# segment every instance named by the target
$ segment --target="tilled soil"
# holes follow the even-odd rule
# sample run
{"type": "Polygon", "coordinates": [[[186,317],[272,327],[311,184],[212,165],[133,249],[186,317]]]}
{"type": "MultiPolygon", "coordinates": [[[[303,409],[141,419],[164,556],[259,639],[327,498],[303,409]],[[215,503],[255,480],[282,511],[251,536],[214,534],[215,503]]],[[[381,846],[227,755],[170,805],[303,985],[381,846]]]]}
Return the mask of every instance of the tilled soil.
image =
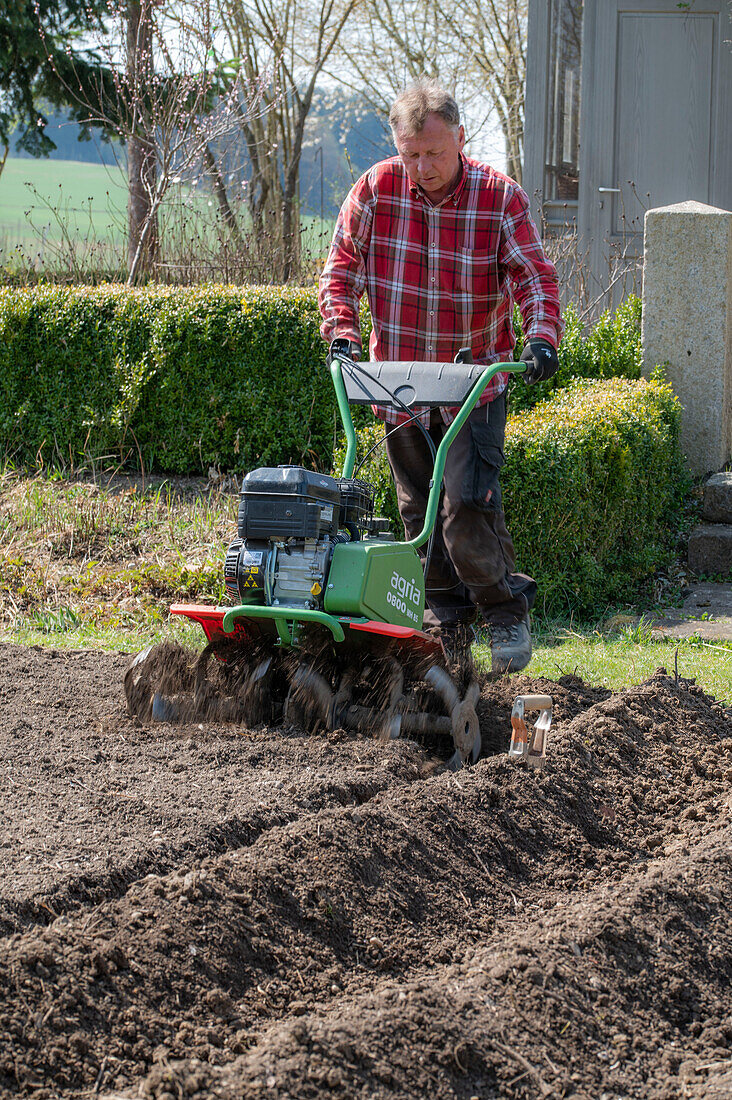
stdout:
{"type": "Polygon", "coordinates": [[[549,692],[556,705],[544,774],[497,754],[456,775],[441,771],[430,751],[411,742],[379,743],[342,733],[313,737],[292,729],[243,730],[227,724],[148,725],[127,717],[120,688],[126,657],[1,646],[0,731],[3,800],[0,983],[0,1089],[5,1096],[65,1097],[378,1098],[564,1097],[719,1098],[732,1096],[732,846],[732,723],[727,713],[693,684],[659,672],[644,685],[611,695],[566,676],[557,683],[520,677],[484,685],[479,715],[485,744],[506,748],[512,699],[524,691],[549,692]]]}

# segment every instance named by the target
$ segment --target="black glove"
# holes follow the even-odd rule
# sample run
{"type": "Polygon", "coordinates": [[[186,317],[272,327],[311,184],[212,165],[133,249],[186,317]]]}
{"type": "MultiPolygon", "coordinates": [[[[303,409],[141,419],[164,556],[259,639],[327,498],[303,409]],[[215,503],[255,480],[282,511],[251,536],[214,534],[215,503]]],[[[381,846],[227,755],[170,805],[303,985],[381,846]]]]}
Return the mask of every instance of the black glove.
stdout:
{"type": "Polygon", "coordinates": [[[556,349],[546,341],[541,339],[529,340],[522,353],[521,360],[528,363],[523,376],[527,386],[550,378],[557,372],[559,365],[556,349]]]}
{"type": "Polygon", "coordinates": [[[338,357],[347,358],[356,361],[360,358],[360,353],[359,349],[355,348],[352,342],[345,338],[336,338],[330,343],[329,352],[327,358],[327,364],[329,367],[333,359],[338,357]]]}

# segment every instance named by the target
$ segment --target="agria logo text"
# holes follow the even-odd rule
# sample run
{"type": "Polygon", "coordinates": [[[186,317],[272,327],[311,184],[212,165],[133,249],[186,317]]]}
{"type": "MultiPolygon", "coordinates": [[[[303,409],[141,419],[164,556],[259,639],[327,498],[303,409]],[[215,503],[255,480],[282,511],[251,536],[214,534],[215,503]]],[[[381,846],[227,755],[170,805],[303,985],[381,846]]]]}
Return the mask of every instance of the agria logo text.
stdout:
{"type": "Polygon", "coordinates": [[[415,586],[414,581],[406,579],[394,571],[391,577],[391,586],[386,596],[387,602],[415,622],[418,622],[418,615],[411,605],[418,609],[421,601],[421,591],[419,587],[415,586]]]}

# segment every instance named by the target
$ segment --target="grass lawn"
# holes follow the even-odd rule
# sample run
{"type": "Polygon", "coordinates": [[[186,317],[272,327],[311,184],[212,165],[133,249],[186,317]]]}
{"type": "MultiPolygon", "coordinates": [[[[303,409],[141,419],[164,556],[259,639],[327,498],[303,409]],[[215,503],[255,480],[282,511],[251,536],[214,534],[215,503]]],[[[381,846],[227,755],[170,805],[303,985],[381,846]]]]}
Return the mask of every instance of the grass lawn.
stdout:
{"type": "MultiPolygon", "coordinates": [[[[19,247],[35,267],[52,266],[59,257],[57,243],[67,237],[84,243],[79,259],[90,258],[90,249],[121,252],[126,232],[127,174],[117,168],[90,163],[59,160],[9,158],[0,177],[0,265],[12,261],[12,252],[19,247]]],[[[174,251],[180,238],[187,242],[197,234],[212,250],[217,248],[220,235],[216,207],[211,195],[205,190],[190,191],[187,187],[171,184],[161,214],[163,224],[169,221],[168,247],[174,251]]],[[[301,218],[301,248],[305,264],[314,263],[319,271],[327,254],[335,221],[304,214],[301,218]]]]}
{"type": "MultiPolygon", "coordinates": [[[[616,690],[644,681],[660,667],[665,667],[669,674],[694,679],[710,694],[722,702],[732,705],[732,646],[721,643],[714,644],[695,638],[676,642],[651,635],[650,629],[627,627],[619,631],[593,624],[577,625],[549,624],[539,621],[534,624],[534,653],[527,673],[557,681],[562,675],[573,674],[590,684],[616,690]]],[[[476,659],[489,666],[490,656],[485,647],[477,646],[476,659]]]]}

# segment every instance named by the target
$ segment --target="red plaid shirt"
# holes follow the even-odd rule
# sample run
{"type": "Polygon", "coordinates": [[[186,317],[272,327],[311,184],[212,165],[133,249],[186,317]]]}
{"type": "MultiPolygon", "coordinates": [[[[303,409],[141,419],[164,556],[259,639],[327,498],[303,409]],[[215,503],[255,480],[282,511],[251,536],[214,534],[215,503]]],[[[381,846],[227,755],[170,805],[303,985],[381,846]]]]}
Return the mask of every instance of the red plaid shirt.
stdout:
{"type": "MultiPolygon", "coordinates": [[[[526,338],[543,338],[556,347],[563,331],[558,299],[556,271],[544,255],[538,233],[531,219],[525,192],[508,176],[461,154],[462,173],[452,193],[433,207],[420,188],[411,182],[398,156],[376,164],[357,181],[341,208],[330,251],[320,282],[321,334],[327,342],[344,337],[360,347],[359,300],[366,291],[373,321],[370,349],[371,360],[451,362],[460,347],[470,347],[477,364],[511,360],[515,341],[512,324],[514,299],[521,309],[526,338]]],[[[480,403],[484,404],[502,393],[509,375],[502,371],[490,383],[480,403]]],[[[379,407],[376,414],[393,424],[405,420],[405,414],[379,407]]],[[[442,418],[449,423],[456,410],[445,409],[442,418]]],[[[429,423],[429,411],[420,410],[423,423],[429,423]]]]}

